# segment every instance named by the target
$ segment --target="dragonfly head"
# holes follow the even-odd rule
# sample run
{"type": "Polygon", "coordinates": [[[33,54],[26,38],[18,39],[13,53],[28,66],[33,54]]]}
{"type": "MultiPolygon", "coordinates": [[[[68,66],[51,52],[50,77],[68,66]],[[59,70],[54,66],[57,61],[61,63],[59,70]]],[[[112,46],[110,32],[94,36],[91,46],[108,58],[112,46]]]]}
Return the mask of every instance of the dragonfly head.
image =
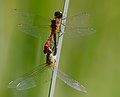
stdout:
{"type": "Polygon", "coordinates": [[[60,11],[56,11],[54,14],[55,18],[61,19],[62,17],[62,12],[60,11]]]}

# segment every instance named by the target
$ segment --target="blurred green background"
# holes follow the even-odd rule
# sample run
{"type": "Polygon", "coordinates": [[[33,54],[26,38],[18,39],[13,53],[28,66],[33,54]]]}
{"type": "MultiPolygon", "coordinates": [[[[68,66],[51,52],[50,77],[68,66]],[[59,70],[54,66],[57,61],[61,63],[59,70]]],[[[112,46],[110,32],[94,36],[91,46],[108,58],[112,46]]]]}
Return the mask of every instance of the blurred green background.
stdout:
{"type": "MultiPolygon", "coordinates": [[[[86,36],[83,38],[67,39],[66,36],[64,37],[59,68],[66,73],[71,76],[75,79],[79,81],[87,88],[88,92],[87,94],[77,91],[68,86],[60,80],[58,78],[57,80],[54,97],[120,97],[120,83],[119,85],[120,79],[120,62],[119,58],[120,54],[120,44],[119,46],[120,38],[120,1],[118,0],[70,0],[70,3],[68,15],[69,16],[73,15],[81,10],[89,12],[91,16],[91,25],[96,29],[96,33],[92,35],[86,36]]],[[[11,80],[16,78],[35,67],[35,66],[45,62],[45,57],[43,53],[43,46],[49,34],[50,33],[41,33],[41,38],[37,39],[26,34],[22,33],[16,29],[17,20],[16,16],[12,13],[13,9],[17,8],[27,12],[30,12],[34,14],[38,14],[46,18],[51,17],[55,10],[62,10],[63,8],[64,0],[0,0],[0,97],[47,97],[49,89],[49,83],[44,84],[35,88],[23,91],[18,91],[14,89],[8,89],[7,86],[11,80]]]]}

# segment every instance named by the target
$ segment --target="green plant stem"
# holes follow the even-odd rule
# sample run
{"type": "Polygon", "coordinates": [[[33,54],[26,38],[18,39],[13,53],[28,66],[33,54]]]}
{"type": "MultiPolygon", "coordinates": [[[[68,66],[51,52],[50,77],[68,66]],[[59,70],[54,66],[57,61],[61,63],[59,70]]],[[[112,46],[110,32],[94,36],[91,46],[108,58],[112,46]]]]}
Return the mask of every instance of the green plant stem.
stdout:
{"type": "MultiPolygon", "coordinates": [[[[53,97],[54,96],[55,86],[57,73],[58,67],[60,56],[61,49],[62,45],[62,42],[64,34],[63,35],[59,37],[58,45],[57,49],[58,47],[57,53],[55,57],[56,59],[54,72],[53,70],[52,75],[51,81],[49,93],[48,97],[53,97]]],[[[65,0],[63,13],[63,17],[66,18],[61,21],[62,23],[63,24],[67,23],[66,22],[67,15],[69,3],[69,0],[65,0]]],[[[64,25],[61,25],[61,29],[60,27],[61,31],[61,33],[64,33],[65,26],[64,25]]]]}

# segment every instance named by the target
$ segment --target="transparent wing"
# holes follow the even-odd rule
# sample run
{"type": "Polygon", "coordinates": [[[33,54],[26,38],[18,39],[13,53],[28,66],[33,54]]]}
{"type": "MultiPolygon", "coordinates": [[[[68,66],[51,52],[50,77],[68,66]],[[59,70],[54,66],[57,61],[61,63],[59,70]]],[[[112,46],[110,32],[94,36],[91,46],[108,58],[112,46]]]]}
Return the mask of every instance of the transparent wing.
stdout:
{"type": "Polygon", "coordinates": [[[14,16],[16,16],[18,21],[16,22],[18,23],[17,28],[21,31],[27,34],[37,38],[40,38],[41,35],[39,34],[43,33],[47,33],[45,32],[50,30],[49,24],[50,26],[50,19],[45,18],[39,15],[31,14],[32,13],[25,12],[19,9],[15,9],[13,10],[14,16]]]}
{"type": "Polygon", "coordinates": [[[24,11],[20,9],[13,9],[13,12],[12,12],[15,17],[16,15],[17,20],[21,23],[34,23],[41,22],[43,25],[48,24],[49,24],[49,23],[51,19],[50,18],[46,18],[39,15],[40,14],[35,14],[24,11]]]}
{"type": "Polygon", "coordinates": [[[80,91],[87,93],[87,92],[86,88],[77,81],[72,79],[67,75],[61,71],[58,70],[57,75],[59,79],[60,79],[68,85],[77,90],[80,91]]]}
{"type": "MultiPolygon", "coordinates": [[[[49,31],[50,33],[50,19],[45,18],[39,15],[32,14],[27,12],[25,12],[19,9],[14,9],[14,13],[17,17],[18,18],[18,22],[19,24],[17,26],[18,29],[23,32],[34,37],[39,38],[40,38],[41,34],[46,33],[49,31]]],[[[96,32],[96,30],[90,26],[90,15],[88,13],[84,12],[81,12],[77,14],[67,18],[66,24],[62,24],[66,26],[65,28],[66,36],[69,37],[79,37],[87,35],[89,35],[96,32]]],[[[64,17],[63,18],[64,20],[64,17]]]]}
{"type": "Polygon", "coordinates": [[[93,28],[87,27],[78,27],[74,28],[65,28],[66,30],[65,29],[65,34],[67,37],[68,38],[75,38],[79,37],[80,38],[84,36],[90,35],[96,32],[97,31],[93,28]]]}
{"type": "Polygon", "coordinates": [[[42,26],[29,23],[23,23],[25,24],[21,24],[17,25],[17,28],[21,31],[27,34],[36,38],[41,38],[42,35],[41,34],[47,33],[50,29],[50,27],[48,26],[42,26]]]}
{"type": "Polygon", "coordinates": [[[67,18],[66,22],[66,26],[69,26],[70,28],[75,27],[88,26],[90,21],[90,15],[88,13],[84,12],[81,12],[77,14],[67,18]]]}
{"type": "Polygon", "coordinates": [[[67,18],[66,23],[67,24],[62,24],[66,26],[65,29],[65,34],[69,35],[67,36],[70,37],[70,36],[75,37],[73,36],[77,37],[80,36],[78,37],[92,34],[96,32],[96,30],[90,26],[90,15],[88,13],[84,12],[80,12],[80,13],[73,16],[69,18],[70,17],[67,18]]]}
{"type": "MultiPolygon", "coordinates": [[[[18,90],[22,90],[29,89],[34,87],[40,83],[42,83],[46,80],[42,79],[47,76],[40,76],[43,75],[43,71],[45,71],[49,66],[45,64],[42,65],[40,65],[33,69],[31,72],[27,73],[20,77],[12,81],[8,84],[8,88],[16,88],[18,90]]],[[[48,71],[47,74],[48,76],[48,71]]]]}

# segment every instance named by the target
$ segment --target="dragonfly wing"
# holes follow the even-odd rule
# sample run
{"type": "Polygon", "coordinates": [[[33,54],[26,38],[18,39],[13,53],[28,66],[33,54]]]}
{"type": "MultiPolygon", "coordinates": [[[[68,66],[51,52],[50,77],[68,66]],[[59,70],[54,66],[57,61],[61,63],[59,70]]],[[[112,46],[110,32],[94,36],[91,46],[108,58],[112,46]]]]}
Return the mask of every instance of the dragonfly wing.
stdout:
{"type": "Polygon", "coordinates": [[[16,88],[19,83],[25,78],[21,77],[20,78],[16,78],[18,79],[12,81],[8,84],[8,88],[16,88]]]}
{"type": "Polygon", "coordinates": [[[97,31],[93,28],[87,27],[81,27],[71,28],[67,28],[66,26],[65,34],[67,34],[68,38],[71,37],[71,38],[78,37],[82,37],[88,35],[90,35],[96,32],[97,31]]]}
{"type": "Polygon", "coordinates": [[[95,29],[90,27],[90,15],[88,13],[84,12],[81,12],[75,15],[70,17],[70,19],[68,16],[66,23],[67,24],[62,24],[66,26],[65,29],[65,33],[69,36],[67,37],[73,36],[71,37],[76,37],[80,36],[78,37],[88,35],[95,33],[97,31],[95,29]]]}
{"type": "Polygon", "coordinates": [[[88,13],[84,12],[79,12],[81,13],[76,14],[73,16],[67,18],[66,21],[66,26],[69,27],[73,27],[74,26],[75,27],[88,26],[90,21],[90,15],[88,13]]]}
{"type": "Polygon", "coordinates": [[[30,23],[34,24],[32,23],[42,22],[42,24],[45,24],[43,25],[48,24],[50,23],[50,18],[46,18],[42,16],[38,15],[40,14],[35,14],[24,11],[20,9],[13,9],[13,12],[12,12],[14,16],[16,16],[17,19],[19,23],[30,23]]]}
{"type": "Polygon", "coordinates": [[[49,27],[48,25],[48,27],[44,27],[40,26],[27,23],[23,24],[21,24],[17,25],[17,28],[21,31],[27,34],[36,38],[41,38],[41,34],[46,33],[50,30],[49,27]]]}
{"type": "Polygon", "coordinates": [[[50,30],[50,26],[49,28],[50,23],[50,19],[47,19],[41,16],[37,15],[22,11],[23,10],[18,9],[14,9],[13,11],[15,16],[16,14],[17,18],[18,21],[16,22],[18,23],[17,28],[21,31],[27,34],[37,38],[40,38],[41,34],[40,36],[41,32],[45,31],[43,32],[46,33],[46,31],[50,30]]]}
{"type": "Polygon", "coordinates": [[[40,80],[41,79],[42,81],[40,74],[41,76],[42,71],[46,71],[44,70],[48,67],[45,63],[44,65],[40,66],[42,65],[36,67],[30,72],[25,74],[17,79],[12,81],[8,84],[8,88],[16,88],[18,90],[23,90],[32,88],[36,86],[40,80]]]}
{"type": "Polygon", "coordinates": [[[61,71],[58,70],[57,75],[59,79],[60,79],[68,85],[77,90],[80,91],[87,93],[86,88],[77,81],[72,79],[67,75],[61,71]]]}
{"type": "Polygon", "coordinates": [[[10,82],[8,86],[8,88],[16,88],[18,90],[23,90],[35,87],[36,85],[36,84],[33,78],[31,77],[23,77],[25,78],[21,77],[23,78],[19,78],[10,82]]]}

